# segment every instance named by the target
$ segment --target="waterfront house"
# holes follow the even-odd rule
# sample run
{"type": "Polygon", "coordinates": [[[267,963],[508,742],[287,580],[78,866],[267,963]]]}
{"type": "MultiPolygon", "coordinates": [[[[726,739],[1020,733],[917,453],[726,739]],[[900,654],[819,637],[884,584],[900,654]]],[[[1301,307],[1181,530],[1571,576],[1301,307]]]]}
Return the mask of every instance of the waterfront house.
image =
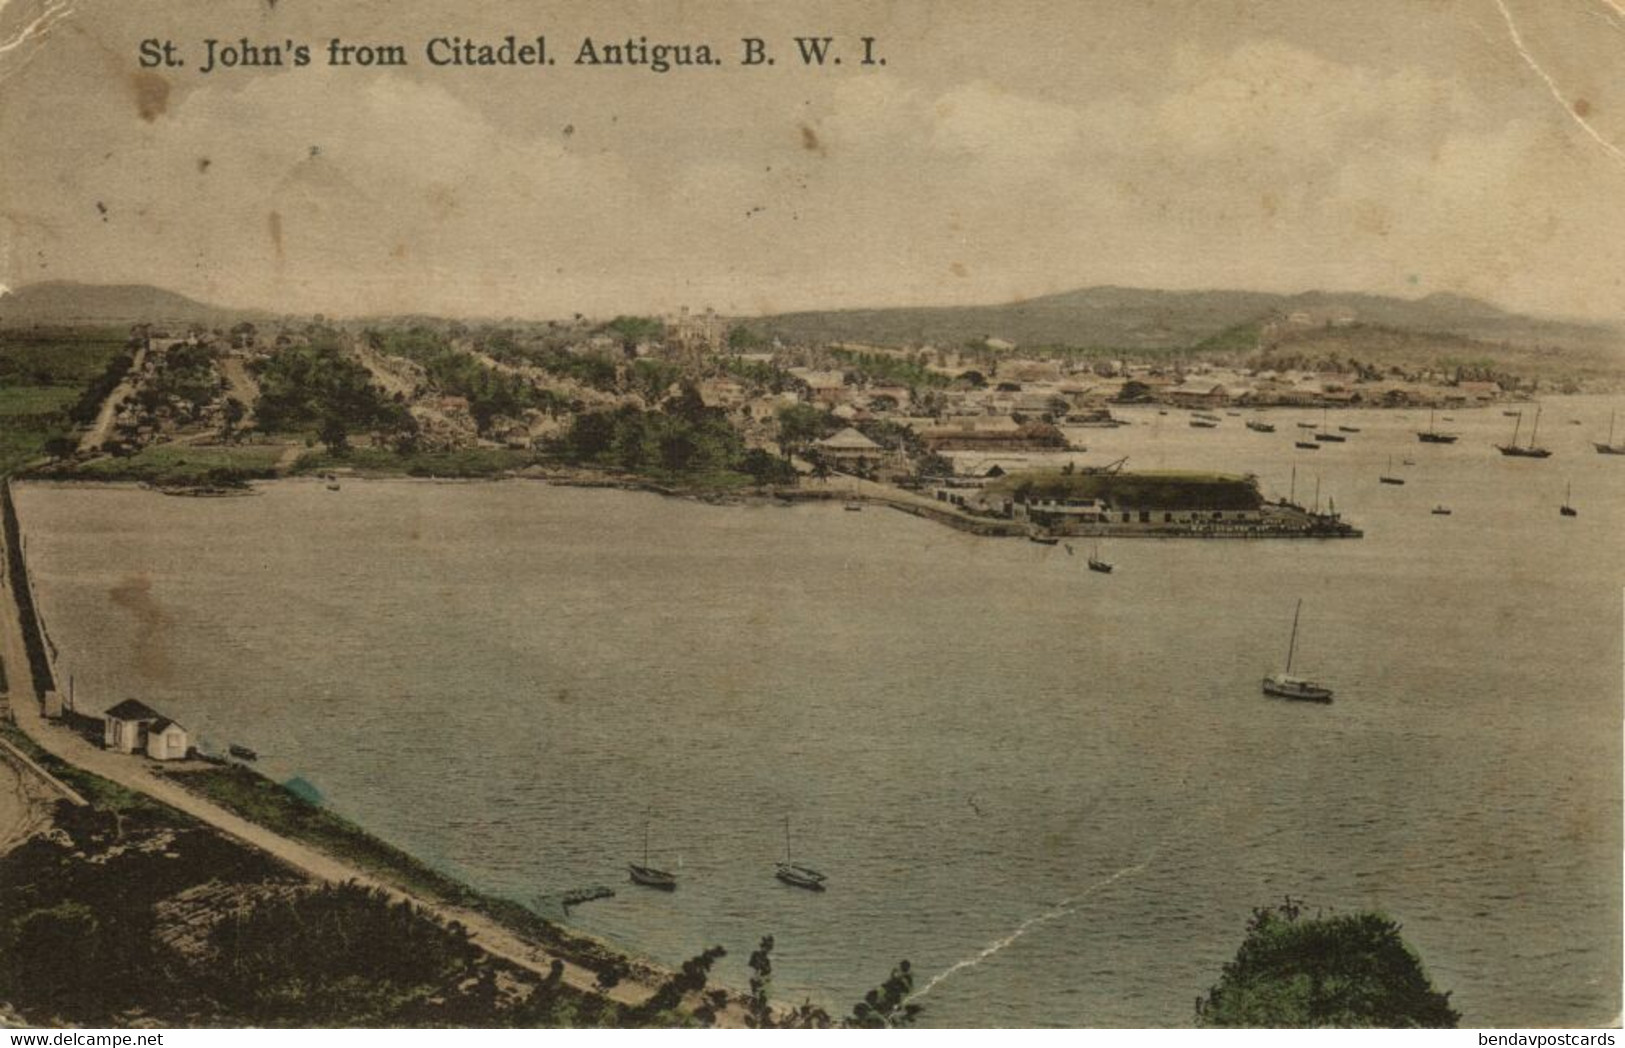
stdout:
{"type": "Polygon", "coordinates": [[[188,734],[183,727],[167,718],[161,717],[148,726],[146,734],[146,750],[149,757],[156,760],[178,760],[186,757],[190,748],[188,734]]]}
{"type": "Polygon", "coordinates": [[[104,744],[106,748],[129,754],[145,751],[152,758],[162,760],[185,758],[189,748],[189,740],[185,729],[138,700],[126,699],[104,712],[104,744]]]}
{"type": "Polygon", "coordinates": [[[886,450],[853,427],[848,427],[827,438],[816,442],[815,447],[827,461],[838,464],[872,462],[877,461],[886,454],[886,450]]]}

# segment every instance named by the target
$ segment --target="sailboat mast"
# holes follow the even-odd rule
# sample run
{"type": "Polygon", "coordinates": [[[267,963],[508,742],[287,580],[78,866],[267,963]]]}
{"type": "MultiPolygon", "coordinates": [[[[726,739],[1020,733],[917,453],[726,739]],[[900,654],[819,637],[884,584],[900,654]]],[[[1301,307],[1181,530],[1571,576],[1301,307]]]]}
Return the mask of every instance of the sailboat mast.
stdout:
{"type": "Polygon", "coordinates": [[[790,821],[787,813],[784,822],[786,845],[786,864],[790,862],[792,857],[790,835],[790,821]]]}
{"type": "Polygon", "coordinates": [[[1296,471],[1295,464],[1292,468],[1289,501],[1295,504],[1295,483],[1296,471]]]}
{"type": "Polygon", "coordinates": [[[1510,444],[1515,447],[1521,423],[1521,410],[1515,417],[1515,427],[1513,436],[1510,444]]]}
{"type": "Polygon", "coordinates": [[[1530,448],[1535,447],[1535,443],[1541,412],[1541,408],[1537,406],[1537,412],[1532,431],[1530,441],[1530,448]]]}
{"type": "Polygon", "coordinates": [[[644,838],[644,847],[643,851],[644,865],[647,866],[649,862],[649,825],[646,819],[644,838]]]}
{"type": "Polygon", "coordinates": [[[1295,608],[1293,628],[1289,642],[1289,650],[1285,673],[1290,673],[1295,652],[1295,646],[1296,636],[1298,629],[1302,601],[1300,597],[1295,608]]]}

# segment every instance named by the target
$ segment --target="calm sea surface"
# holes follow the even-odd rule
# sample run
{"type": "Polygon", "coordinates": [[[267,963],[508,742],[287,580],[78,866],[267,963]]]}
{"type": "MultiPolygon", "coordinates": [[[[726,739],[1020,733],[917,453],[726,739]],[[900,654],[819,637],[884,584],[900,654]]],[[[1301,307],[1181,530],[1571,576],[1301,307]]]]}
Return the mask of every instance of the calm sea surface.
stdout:
{"type": "Polygon", "coordinates": [[[619,894],[575,911],[582,928],[669,963],[722,943],[725,979],[743,985],[744,960],[761,934],[774,934],[778,999],[846,1008],[903,957],[914,963],[932,1024],[1182,1025],[1239,943],[1251,909],[1293,894],[1314,910],[1380,909],[1395,917],[1470,1025],[1598,1024],[1618,1015],[1621,970],[1621,598],[1625,569],[1625,458],[1597,456],[1586,441],[1605,437],[1610,403],[1580,398],[1550,402],[1541,425],[1549,461],[1503,459],[1488,446],[1511,432],[1499,410],[1456,413],[1457,446],[1418,445],[1426,413],[1346,413],[1362,433],[1315,453],[1293,450],[1298,412],[1271,412],[1277,433],[1189,429],[1182,413],[1138,412],[1133,428],[1077,431],[1091,461],[1258,472],[1267,492],[1329,497],[1368,537],[1322,543],[1114,540],[1101,550],[1118,571],[1101,577],[1061,547],[977,538],[881,508],[723,506],[532,483],[280,482],[253,499],[187,500],[136,490],[23,486],[18,500],[44,614],[86,710],[135,696],[182,720],[208,748],[251,744],[269,775],[313,781],[333,808],[453,874],[517,899],[604,883],[619,894]],[[1305,599],[1297,667],[1338,689],[1329,708],[1266,700],[1258,679],[1281,665],[1297,598],[1305,599]],[[774,881],[789,815],[796,858],[827,871],[831,890],[816,896],[774,881]],[[624,884],[624,862],[641,860],[647,820],[651,863],[679,870],[682,886],[669,896],[624,884]],[[1378,484],[1390,455],[1405,487],[1378,484]],[[1557,514],[1570,482],[1578,519],[1557,514]]]}

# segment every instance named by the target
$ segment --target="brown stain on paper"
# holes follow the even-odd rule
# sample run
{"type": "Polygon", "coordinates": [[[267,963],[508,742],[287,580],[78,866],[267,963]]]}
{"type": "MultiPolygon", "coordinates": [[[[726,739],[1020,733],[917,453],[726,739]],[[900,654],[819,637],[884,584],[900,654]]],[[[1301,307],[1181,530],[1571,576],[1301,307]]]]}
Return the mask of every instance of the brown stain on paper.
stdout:
{"type": "Polygon", "coordinates": [[[160,74],[150,71],[141,71],[130,75],[130,85],[138,114],[141,119],[149,123],[153,122],[167,111],[171,89],[169,81],[160,74]]]}
{"type": "Polygon", "coordinates": [[[278,211],[273,210],[268,213],[268,230],[276,260],[279,265],[284,261],[284,247],[282,223],[282,218],[278,211]]]}
{"type": "Polygon", "coordinates": [[[167,650],[167,632],[172,621],[152,593],[152,577],[145,572],[126,576],[109,590],[109,597],[115,605],[129,612],[138,621],[133,666],[140,675],[148,679],[163,680],[170,676],[171,668],[167,650]]]}

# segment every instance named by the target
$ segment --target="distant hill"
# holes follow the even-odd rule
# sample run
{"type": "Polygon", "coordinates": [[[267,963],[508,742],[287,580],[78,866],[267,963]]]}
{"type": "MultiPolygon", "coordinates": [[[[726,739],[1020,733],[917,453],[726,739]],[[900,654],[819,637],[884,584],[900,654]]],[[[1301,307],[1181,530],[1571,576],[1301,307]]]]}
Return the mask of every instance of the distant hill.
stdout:
{"type": "MultiPolygon", "coordinates": [[[[947,347],[992,337],[1027,347],[1052,346],[1117,348],[1127,351],[1189,348],[1212,339],[1211,348],[1235,348],[1233,338],[1217,337],[1230,332],[1250,341],[1249,325],[1297,314],[1315,328],[1337,320],[1368,329],[1443,334],[1514,346],[1573,349],[1600,358],[1625,360],[1625,332],[1611,326],[1541,319],[1512,313],[1476,299],[1441,293],[1413,300],[1352,293],[1309,292],[1293,295],[1240,291],[1159,291],[1106,286],[1073,291],[997,305],[812,311],[739,320],[755,332],[796,342],[852,341],[883,345],[932,344],[947,347]]],[[[148,285],[94,285],[55,281],[27,285],[0,296],[0,326],[97,324],[122,325],[139,322],[200,323],[213,327],[275,318],[269,311],[224,308],[148,285]]]]}
{"type": "Polygon", "coordinates": [[[93,285],[62,281],[51,281],[27,285],[0,296],[0,326],[37,325],[113,324],[120,325],[144,322],[167,323],[200,323],[213,326],[235,323],[243,319],[260,320],[271,315],[262,311],[238,310],[201,303],[182,295],[147,285],[93,285]]]}
{"type": "Polygon", "coordinates": [[[1442,333],[1495,342],[1568,346],[1595,350],[1625,348],[1625,334],[1608,326],[1538,319],[1504,311],[1488,303],[1456,295],[1436,294],[1413,300],[1372,295],[1317,292],[1289,295],[1236,291],[1166,291],[1098,287],[990,306],[821,311],[776,315],[745,321],[753,331],[791,341],[853,341],[892,345],[908,343],[956,346],[989,336],[1027,346],[1115,347],[1133,351],[1191,347],[1229,328],[1278,315],[1306,314],[1317,324],[1335,317],[1363,325],[1442,333]]]}

